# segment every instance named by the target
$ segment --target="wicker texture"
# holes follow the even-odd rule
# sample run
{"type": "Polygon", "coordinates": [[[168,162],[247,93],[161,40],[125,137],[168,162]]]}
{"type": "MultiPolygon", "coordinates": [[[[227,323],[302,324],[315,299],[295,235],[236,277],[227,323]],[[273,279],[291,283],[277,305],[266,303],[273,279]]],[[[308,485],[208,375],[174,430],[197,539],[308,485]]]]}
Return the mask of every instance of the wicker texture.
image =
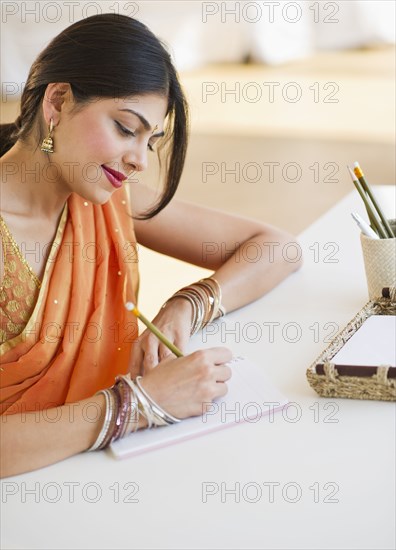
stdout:
{"type": "MultiPolygon", "coordinates": [[[[373,300],[381,296],[382,288],[396,286],[396,238],[380,239],[373,239],[368,237],[361,233],[360,237],[361,241],[369,295],[369,299],[373,300]]],[[[389,220],[391,226],[394,232],[396,227],[395,220],[389,220]]]]}
{"type": "Polygon", "coordinates": [[[340,375],[331,360],[368,317],[372,315],[396,315],[396,292],[395,288],[390,288],[390,298],[381,298],[368,302],[348,324],[332,341],[329,345],[307,370],[307,379],[311,386],[320,396],[389,401],[396,401],[396,379],[391,379],[387,377],[389,365],[379,365],[375,375],[366,377],[340,375]],[[315,369],[317,364],[324,364],[324,374],[318,374],[315,369]]]}

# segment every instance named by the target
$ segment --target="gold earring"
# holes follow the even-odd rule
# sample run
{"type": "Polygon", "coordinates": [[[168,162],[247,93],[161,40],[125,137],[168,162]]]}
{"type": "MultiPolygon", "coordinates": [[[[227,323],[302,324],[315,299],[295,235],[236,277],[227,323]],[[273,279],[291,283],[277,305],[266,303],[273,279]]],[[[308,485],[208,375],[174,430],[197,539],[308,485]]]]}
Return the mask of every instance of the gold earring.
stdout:
{"type": "Polygon", "coordinates": [[[54,120],[50,119],[50,123],[49,132],[47,136],[43,141],[41,147],[41,151],[49,153],[53,153],[54,152],[53,141],[51,134],[52,134],[54,126],[52,121],[54,120]]]}

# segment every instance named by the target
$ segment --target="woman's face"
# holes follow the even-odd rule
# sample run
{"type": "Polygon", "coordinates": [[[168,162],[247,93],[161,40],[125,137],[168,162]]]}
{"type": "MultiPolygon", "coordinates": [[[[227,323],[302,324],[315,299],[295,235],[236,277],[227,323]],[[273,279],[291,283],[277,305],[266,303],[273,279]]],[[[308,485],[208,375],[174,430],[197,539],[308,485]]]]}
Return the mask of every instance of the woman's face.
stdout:
{"type": "Polygon", "coordinates": [[[72,113],[72,104],[65,102],[62,106],[58,122],[53,133],[54,153],[50,155],[50,161],[57,164],[56,169],[60,171],[63,184],[68,186],[69,190],[96,204],[102,204],[108,201],[112,194],[122,186],[122,180],[134,172],[146,170],[148,163],[148,158],[157,142],[162,136],[167,107],[167,98],[156,94],[149,94],[127,98],[94,99],[80,111],[72,113]]]}

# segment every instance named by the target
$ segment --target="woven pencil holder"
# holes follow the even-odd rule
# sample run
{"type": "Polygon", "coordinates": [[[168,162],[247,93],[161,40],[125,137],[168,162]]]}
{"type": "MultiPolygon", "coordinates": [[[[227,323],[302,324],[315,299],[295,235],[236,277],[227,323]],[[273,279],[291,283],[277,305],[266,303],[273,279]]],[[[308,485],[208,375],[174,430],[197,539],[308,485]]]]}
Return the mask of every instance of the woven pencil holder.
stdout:
{"type": "MultiPolygon", "coordinates": [[[[361,241],[367,282],[369,299],[373,300],[381,296],[382,288],[387,287],[392,287],[396,286],[396,238],[380,239],[373,239],[361,233],[360,237],[361,241]]],[[[396,230],[396,220],[388,220],[394,234],[396,230]]]]}

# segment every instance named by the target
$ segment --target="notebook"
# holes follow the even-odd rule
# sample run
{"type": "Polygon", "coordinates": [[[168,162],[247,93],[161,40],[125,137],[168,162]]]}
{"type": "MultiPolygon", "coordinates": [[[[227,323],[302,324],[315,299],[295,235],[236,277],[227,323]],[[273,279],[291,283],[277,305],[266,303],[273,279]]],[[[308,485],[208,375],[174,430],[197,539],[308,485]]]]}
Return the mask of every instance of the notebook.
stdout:
{"type": "Polygon", "coordinates": [[[150,430],[141,430],[111,444],[110,449],[115,458],[120,459],[129,457],[203,435],[207,433],[244,422],[256,422],[261,416],[271,414],[283,408],[288,402],[287,398],[278,391],[267,378],[262,368],[245,358],[237,357],[229,363],[232,369],[232,378],[227,382],[228,392],[225,397],[203,406],[203,415],[186,419],[179,423],[168,426],[155,428],[150,430]]]}

